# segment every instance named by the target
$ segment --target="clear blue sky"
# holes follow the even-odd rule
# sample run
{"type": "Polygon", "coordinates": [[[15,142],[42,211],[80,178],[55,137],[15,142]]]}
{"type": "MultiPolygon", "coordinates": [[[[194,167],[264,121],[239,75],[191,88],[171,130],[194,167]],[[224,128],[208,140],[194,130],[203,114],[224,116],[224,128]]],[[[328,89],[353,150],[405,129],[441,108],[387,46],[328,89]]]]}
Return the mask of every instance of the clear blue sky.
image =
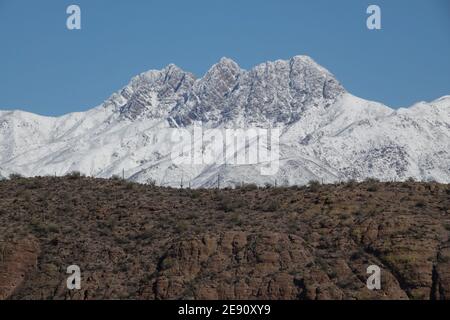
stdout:
{"type": "Polygon", "coordinates": [[[96,106],[127,83],[131,77],[149,69],[159,69],[172,62],[200,76],[223,55],[232,58],[244,68],[249,68],[261,62],[303,54],[308,55],[331,71],[351,93],[367,99],[379,101],[394,107],[405,106],[421,100],[433,100],[441,96],[450,94],[450,0],[347,0],[343,1],[327,0],[227,0],[171,0],[41,0],[0,0],[0,109],[20,109],[46,115],[60,115],[68,112],[84,110],[96,106]],[[66,7],[71,4],[78,4],[82,10],[82,31],[70,31],[66,29],[66,7]],[[378,4],[382,10],[382,31],[369,31],[366,27],[366,9],[369,4],[378,4]]]}

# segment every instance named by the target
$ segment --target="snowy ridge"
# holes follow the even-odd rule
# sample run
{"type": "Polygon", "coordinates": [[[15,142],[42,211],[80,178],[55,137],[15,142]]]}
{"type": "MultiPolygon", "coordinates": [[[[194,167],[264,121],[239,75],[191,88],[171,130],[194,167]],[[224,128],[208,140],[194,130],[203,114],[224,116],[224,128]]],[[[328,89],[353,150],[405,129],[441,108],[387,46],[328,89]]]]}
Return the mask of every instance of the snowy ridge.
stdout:
{"type": "Polygon", "coordinates": [[[195,187],[215,187],[219,175],[221,186],[251,183],[304,184],[313,179],[321,180],[325,182],[372,177],[384,180],[404,180],[410,177],[420,180],[450,181],[450,95],[431,102],[420,102],[409,108],[394,110],[382,104],[361,99],[349,94],[329,71],[318,65],[310,57],[296,56],[291,59],[263,63],[247,71],[242,69],[232,60],[223,58],[200,79],[172,64],[162,70],[150,70],[132,79],[130,83],[99,106],[86,112],[74,113],[59,117],[46,117],[20,111],[0,111],[0,178],[16,172],[26,176],[61,175],[76,170],[91,176],[108,178],[115,174],[121,175],[123,169],[128,179],[143,183],[152,180],[161,185],[179,187],[181,183],[195,187]],[[279,172],[270,176],[261,175],[261,164],[235,165],[214,164],[176,165],[170,155],[178,146],[172,140],[173,128],[183,128],[189,131],[199,122],[206,128],[281,128],[279,172]]]}

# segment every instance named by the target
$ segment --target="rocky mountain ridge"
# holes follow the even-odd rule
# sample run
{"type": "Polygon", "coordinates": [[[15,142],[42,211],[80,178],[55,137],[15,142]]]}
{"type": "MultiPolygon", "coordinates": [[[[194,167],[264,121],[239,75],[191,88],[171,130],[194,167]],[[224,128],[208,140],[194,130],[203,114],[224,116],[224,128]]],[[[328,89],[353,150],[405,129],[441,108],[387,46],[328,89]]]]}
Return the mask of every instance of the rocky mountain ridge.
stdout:
{"type": "MultiPolygon", "coordinates": [[[[233,186],[245,183],[289,185],[306,183],[311,180],[330,182],[353,179],[360,180],[371,177],[383,180],[405,180],[410,177],[423,181],[434,180],[442,182],[450,182],[450,95],[431,102],[421,102],[409,108],[394,110],[382,104],[358,98],[347,92],[331,73],[306,56],[297,56],[290,59],[263,63],[247,71],[242,69],[231,59],[223,58],[200,79],[172,64],[161,70],[152,70],[139,75],[131,80],[130,84],[114,94],[101,105],[86,112],[69,114],[58,118],[45,117],[19,111],[0,111],[0,175],[6,177],[13,172],[27,176],[62,175],[72,171],[79,171],[87,175],[106,178],[116,174],[141,183],[153,181],[162,186],[180,186],[183,181],[194,187],[216,187],[218,178],[221,186],[233,186]],[[199,125],[206,129],[217,128],[280,128],[278,171],[270,176],[261,175],[262,162],[226,165],[218,161],[215,165],[203,164],[176,165],[171,156],[180,146],[172,140],[173,129],[185,129],[189,132],[199,125]]],[[[231,148],[231,142],[225,142],[225,148],[231,148]]]]}

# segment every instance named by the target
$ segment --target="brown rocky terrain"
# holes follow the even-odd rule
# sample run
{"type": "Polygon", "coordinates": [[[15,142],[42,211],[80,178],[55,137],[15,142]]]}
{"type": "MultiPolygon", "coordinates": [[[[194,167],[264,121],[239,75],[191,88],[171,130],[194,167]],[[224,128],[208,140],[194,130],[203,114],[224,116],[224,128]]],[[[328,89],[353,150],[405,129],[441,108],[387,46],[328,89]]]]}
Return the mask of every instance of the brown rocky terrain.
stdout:
{"type": "Polygon", "coordinates": [[[417,182],[382,183],[372,180],[361,183],[350,182],[337,185],[321,185],[313,182],[307,187],[273,188],[258,188],[250,184],[234,190],[193,190],[162,188],[125,182],[118,179],[104,180],[81,177],[75,174],[61,178],[48,177],[28,179],[18,177],[0,182],[0,299],[349,299],[450,299],[450,185],[417,182]],[[368,265],[378,265],[382,271],[382,290],[370,291],[366,286],[368,265]],[[82,279],[81,290],[66,290],[67,266],[80,265],[82,279]]]}

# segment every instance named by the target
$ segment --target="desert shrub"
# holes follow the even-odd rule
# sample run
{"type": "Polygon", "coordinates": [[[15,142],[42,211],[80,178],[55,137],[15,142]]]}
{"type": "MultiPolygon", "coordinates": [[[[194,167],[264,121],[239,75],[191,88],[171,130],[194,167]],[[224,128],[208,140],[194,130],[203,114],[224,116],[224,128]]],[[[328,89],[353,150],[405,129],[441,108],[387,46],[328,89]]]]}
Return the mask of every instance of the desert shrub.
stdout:
{"type": "Polygon", "coordinates": [[[266,189],[269,189],[273,187],[274,186],[270,183],[266,182],[264,185],[265,190],[266,189]]]}
{"type": "Polygon", "coordinates": [[[32,195],[28,192],[24,192],[23,195],[24,202],[25,201],[27,202],[30,203],[32,199],[32,195]]]}
{"type": "Polygon", "coordinates": [[[156,180],[150,178],[148,179],[147,179],[146,183],[148,186],[155,187],[156,185],[156,180]]]}
{"type": "Polygon", "coordinates": [[[248,184],[243,184],[242,187],[243,190],[248,191],[257,190],[258,188],[258,186],[254,183],[250,183],[248,184]]]}
{"type": "Polygon", "coordinates": [[[356,186],[357,182],[355,179],[351,179],[347,181],[345,185],[346,185],[346,187],[350,188],[354,188],[356,186]]]}
{"type": "Polygon", "coordinates": [[[85,175],[83,175],[78,171],[73,171],[69,173],[65,176],[69,179],[73,180],[78,179],[84,176],[85,175]]]}
{"type": "Polygon", "coordinates": [[[235,225],[240,226],[242,225],[242,221],[238,212],[234,212],[231,216],[230,219],[231,223],[235,225]]]}
{"type": "Polygon", "coordinates": [[[281,206],[279,201],[275,198],[274,198],[266,200],[261,206],[260,209],[265,212],[275,212],[280,209],[281,206]]]}
{"type": "Polygon", "coordinates": [[[413,291],[409,293],[411,300],[425,300],[429,299],[429,295],[426,294],[426,293],[418,291],[413,291]]]}
{"type": "Polygon", "coordinates": [[[189,226],[187,222],[183,221],[178,221],[175,226],[175,229],[177,233],[182,233],[188,230],[189,226]]]}
{"type": "Polygon", "coordinates": [[[376,178],[368,177],[370,178],[366,178],[364,181],[365,183],[372,184],[380,183],[380,180],[376,178]]]}
{"type": "Polygon", "coordinates": [[[150,228],[145,228],[144,230],[136,234],[135,233],[134,239],[139,240],[152,240],[154,236],[154,230],[153,230],[150,228]]]}
{"type": "Polygon", "coordinates": [[[375,178],[368,178],[364,180],[364,182],[367,186],[368,184],[367,191],[371,192],[375,192],[379,190],[379,186],[378,186],[380,182],[381,181],[375,178]]]}
{"type": "Polygon", "coordinates": [[[201,192],[197,190],[194,190],[189,193],[190,198],[195,199],[197,199],[201,197],[201,192]]]}
{"type": "Polygon", "coordinates": [[[443,263],[449,263],[450,261],[450,256],[445,255],[441,254],[439,254],[438,257],[438,262],[443,263]]]}
{"type": "Polygon", "coordinates": [[[316,265],[320,267],[320,269],[326,271],[328,268],[328,264],[325,259],[324,259],[321,257],[316,257],[314,262],[315,262],[316,265]]]}
{"type": "Polygon", "coordinates": [[[290,234],[294,234],[298,231],[298,227],[295,225],[289,225],[288,228],[288,233],[290,234]]]}
{"type": "Polygon", "coordinates": [[[112,175],[111,178],[112,180],[117,181],[121,180],[121,177],[120,176],[115,174],[116,175],[112,175]]]}
{"type": "Polygon", "coordinates": [[[37,220],[33,220],[31,224],[33,230],[38,233],[41,234],[58,233],[59,231],[59,226],[53,223],[46,223],[42,221],[37,220]]]}
{"type": "Polygon", "coordinates": [[[30,189],[38,189],[42,187],[42,184],[39,180],[35,179],[31,181],[27,184],[27,188],[30,189]]]}
{"type": "Polygon", "coordinates": [[[319,190],[321,186],[320,182],[316,180],[312,180],[308,182],[308,186],[310,191],[315,192],[319,191],[319,190]]]}
{"type": "Polygon", "coordinates": [[[299,226],[297,220],[294,218],[290,219],[289,218],[289,222],[287,228],[288,228],[288,232],[292,234],[297,232],[299,230],[299,226]]]}
{"type": "Polygon", "coordinates": [[[174,258],[170,257],[166,257],[161,261],[160,265],[160,269],[162,270],[166,270],[171,268],[175,265],[176,261],[174,258]]]}
{"type": "Polygon", "coordinates": [[[336,279],[338,277],[338,273],[334,270],[330,270],[328,273],[328,277],[331,279],[336,279]]]}
{"type": "Polygon", "coordinates": [[[199,215],[198,214],[196,211],[192,211],[194,212],[190,212],[186,213],[186,216],[185,216],[187,220],[192,220],[198,218],[199,215]]]}
{"type": "Polygon", "coordinates": [[[337,282],[337,286],[344,289],[355,290],[357,290],[359,287],[359,281],[355,281],[354,279],[350,278],[345,278],[347,279],[343,279],[337,282]]]}
{"type": "Polygon", "coordinates": [[[406,181],[412,183],[416,182],[416,181],[413,177],[409,177],[406,181]]]}
{"type": "Polygon", "coordinates": [[[47,227],[47,231],[50,233],[57,233],[59,232],[59,228],[58,225],[57,225],[53,223],[48,223],[46,227],[47,227]]]}
{"type": "Polygon", "coordinates": [[[135,186],[135,183],[128,181],[125,183],[125,189],[128,190],[133,190],[135,186]]]}
{"type": "Polygon", "coordinates": [[[20,174],[16,173],[13,173],[9,175],[9,179],[11,180],[15,180],[23,178],[24,177],[20,174]]]}
{"type": "Polygon", "coordinates": [[[226,212],[230,212],[235,211],[235,210],[244,206],[244,202],[243,199],[237,197],[233,197],[226,195],[223,195],[219,196],[219,209],[223,210],[226,212]]]}
{"type": "Polygon", "coordinates": [[[0,242],[0,262],[2,262],[6,257],[8,255],[12,253],[12,249],[5,244],[7,243],[0,242]]]}
{"type": "Polygon", "coordinates": [[[416,202],[415,206],[419,208],[423,208],[427,205],[426,204],[425,200],[421,199],[420,199],[416,202]]]}
{"type": "Polygon", "coordinates": [[[409,264],[416,263],[418,257],[414,254],[416,253],[406,254],[401,254],[399,253],[395,254],[391,253],[387,255],[386,254],[385,259],[386,263],[390,265],[403,264],[409,264]]]}
{"type": "Polygon", "coordinates": [[[119,234],[113,234],[113,237],[115,241],[118,245],[126,245],[130,243],[130,240],[123,236],[119,234]]]}
{"type": "Polygon", "coordinates": [[[338,219],[342,221],[346,220],[352,216],[347,212],[340,212],[342,213],[337,213],[338,219]]]}

